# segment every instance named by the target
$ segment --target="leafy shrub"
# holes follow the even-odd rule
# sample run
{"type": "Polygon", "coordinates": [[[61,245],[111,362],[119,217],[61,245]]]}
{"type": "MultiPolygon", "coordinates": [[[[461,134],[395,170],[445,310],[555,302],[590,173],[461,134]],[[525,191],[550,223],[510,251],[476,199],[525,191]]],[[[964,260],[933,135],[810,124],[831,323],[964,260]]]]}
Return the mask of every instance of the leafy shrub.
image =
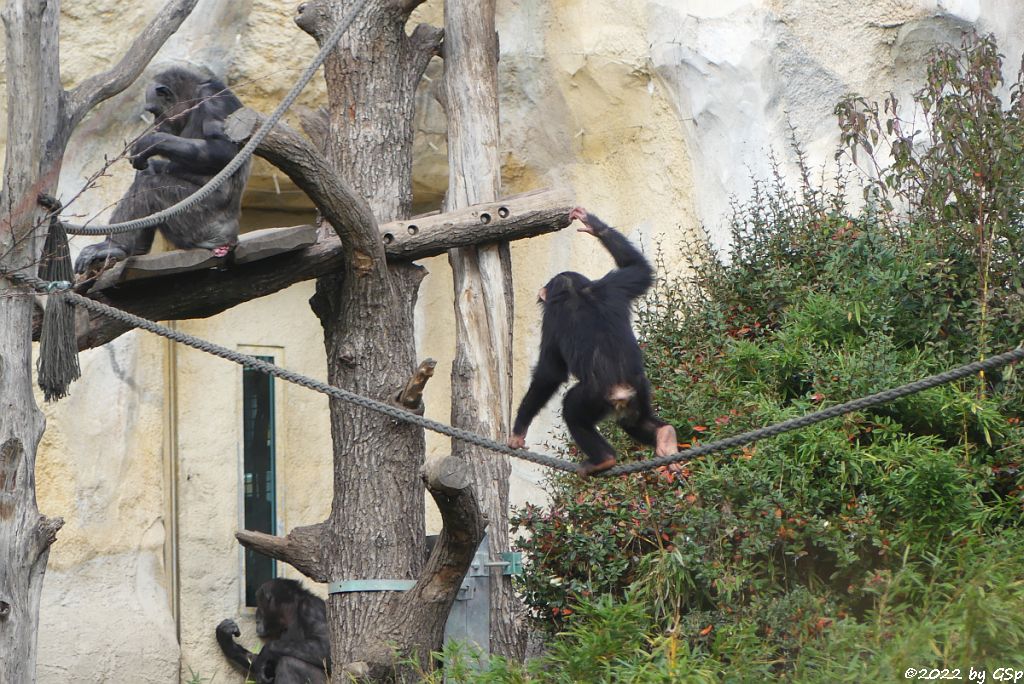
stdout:
{"type": "MultiPolygon", "coordinates": [[[[512,518],[530,565],[519,585],[539,625],[559,635],[551,647],[562,669],[606,681],[647,681],[582,668],[611,666],[596,655],[599,638],[620,638],[633,673],[651,665],[668,637],[685,643],[687,662],[712,675],[742,662],[751,678],[825,670],[842,680],[871,676],[890,681],[901,658],[940,660],[998,655],[997,641],[1021,639],[1024,621],[1008,607],[1021,598],[1024,569],[986,554],[986,575],[963,549],[997,548],[1020,555],[1024,486],[1019,467],[1024,458],[1024,388],[1012,367],[764,441],[736,452],[636,476],[584,480],[555,474],[548,483],[551,505],[523,507],[512,518]]],[[[1024,77],[1013,83],[1008,108],[999,99],[1001,59],[991,38],[973,38],[961,48],[936,50],[929,59],[927,84],[914,98],[925,117],[925,141],[918,141],[894,97],[880,105],[851,97],[836,107],[848,159],[871,167],[878,180],[867,182],[865,209],[850,207],[845,176],[831,189],[814,187],[805,167],[796,191],[780,175],[757,184],[751,201],[734,208],[731,258],[722,260],[704,244],[690,245],[692,278],[663,281],[638,313],[637,322],[660,415],[678,426],[686,446],[761,426],[904,383],[1013,347],[1024,339],[1023,231],[1024,221],[1024,77]]],[[[618,434],[615,445],[626,460],[639,450],[618,434]]]]}

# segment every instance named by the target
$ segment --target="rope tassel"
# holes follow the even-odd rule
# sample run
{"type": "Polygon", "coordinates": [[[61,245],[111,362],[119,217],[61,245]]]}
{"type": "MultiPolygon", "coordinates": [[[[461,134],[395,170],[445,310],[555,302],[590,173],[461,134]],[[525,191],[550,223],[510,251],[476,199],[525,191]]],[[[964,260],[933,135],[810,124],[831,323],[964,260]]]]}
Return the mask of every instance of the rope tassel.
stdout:
{"type": "Polygon", "coordinates": [[[75,325],[75,311],[66,294],[74,277],[66,231],[58,216],[62,208],[60,202],[47,195],[40,195],[37,202],[51,212],[50,220],[38,272],[41,279],[48,282],[50,295],[47,299],[40,336],[40,354],[37,362],[38,382],[47,402],[59,400],[67,395],[70,384],[80,376],[75,325]]]}

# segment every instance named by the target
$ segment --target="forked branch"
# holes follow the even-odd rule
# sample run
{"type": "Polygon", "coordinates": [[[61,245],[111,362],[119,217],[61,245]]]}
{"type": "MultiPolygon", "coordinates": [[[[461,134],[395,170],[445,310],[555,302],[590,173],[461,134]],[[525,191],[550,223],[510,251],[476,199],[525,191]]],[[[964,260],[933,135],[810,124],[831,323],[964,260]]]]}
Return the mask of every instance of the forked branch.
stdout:
{"type": "MultiPolygon", "coordinates": [[[[375,260],[383,261],[385,257],[378,235],[376,220],[367,202],[340,178],[326,158],[305,138],[289,127],[278,123],[256,149],[256,154],[264,158],[289,176],[310,198],[337,233],[350,257],[359,252],[375,260]]],[[[263,124],[263,116],[247,107],[232,114],[228,121],[226,133],[236,142],[243,143],[263,124]]]]}
{"type": "Polygon", "coordinates": [[[417,658],[425,664],[428,656],[442,641],[445,622],[485,532],[487,521],[480,509],[464,462],[453,457],[429,461],[422,469],[421,475],[442,516],[443,529],[424,570],[413,588],[394,597],[389,609],[382,612],[377,634],[358,651],[361,655],[360,669],[371,678],[382,678],[395,668],[395,658],[417,658]],[[402,652],[395,654],[392,644],[402,644],[402,652]]]}

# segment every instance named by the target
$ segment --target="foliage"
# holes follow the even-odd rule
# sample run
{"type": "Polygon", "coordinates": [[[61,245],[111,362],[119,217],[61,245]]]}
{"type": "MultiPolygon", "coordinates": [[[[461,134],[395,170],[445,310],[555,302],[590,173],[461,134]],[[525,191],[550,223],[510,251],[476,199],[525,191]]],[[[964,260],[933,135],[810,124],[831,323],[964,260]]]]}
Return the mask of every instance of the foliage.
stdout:
{"type": "MultiPolygon", "coordinates": [[[[512,517],[530,564],[520,586],[539,626],[556,636],[540,666],[495,681],[686,681],[686,677],[852,681],[901,678],[906,667],[1022,664],[1024,582],[1022,516],[1024,509],[1024,392],[1017,372],[1008,368],[756,444],[735,452],[640,476],[590,479],[555,475],[549,482],[550,506],[526,505],[512,517]]],[[[852,97],[837,106],[845,156],[872,169],[863,209],[848,203],[849,171],[828,189],[815,187],[804,164],[796,191],[777,173],[757,186],[750,202],[734,207],[731,258],[719,258],[704,245],[690,245],[692,279],[663,282],[639,311],[637,323],[661,415],[679,427],[684,445],[716,439],[905,383],[1018,345],[1024,337],[1024,295],[1021,240],[1024,223],[1024,111],[1021,76],[1010,87],[1009,107],[1002,103],[1001,59],[991,38],[971,38],[960,49],[940,48],[928,59],[927,84],[913,99],[924,118],[917,132],[894,97],[880,105],[852,97]]],[[[626,458],[638,449],[620,436],[615,445],[626,458]]]]}

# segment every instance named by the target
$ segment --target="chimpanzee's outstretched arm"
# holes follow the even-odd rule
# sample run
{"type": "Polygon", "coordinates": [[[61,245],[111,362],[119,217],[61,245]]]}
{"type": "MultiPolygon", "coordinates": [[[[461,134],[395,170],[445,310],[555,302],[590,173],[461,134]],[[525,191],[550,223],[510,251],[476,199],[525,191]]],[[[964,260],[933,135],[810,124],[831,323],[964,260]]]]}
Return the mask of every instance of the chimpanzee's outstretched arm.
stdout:
{"type": "Polygon", "coordinates": [[[509,441],[509,445],[520,449],[525,446],[525,435],[532,421],[557,390],[568,378],[567,366],[558,351],[553,340],[542,339],[541,353],[528,390],[520,404],[513,428],[513,435],[509,441]]]}
{"type": "Polygon", "coordinates": [[[618,291],[630,299],[638,297],[648,290],[653,282],[653,270],[643,254],[635,247],[619,232],[585,210],[577,207],[570,215],[570,219],[579,219],[585,226],[581,231],[590,233],[596,236],[613,257],[618,268],[597,281],[594,286],[599,285],[608,292],[618,291]]]}

